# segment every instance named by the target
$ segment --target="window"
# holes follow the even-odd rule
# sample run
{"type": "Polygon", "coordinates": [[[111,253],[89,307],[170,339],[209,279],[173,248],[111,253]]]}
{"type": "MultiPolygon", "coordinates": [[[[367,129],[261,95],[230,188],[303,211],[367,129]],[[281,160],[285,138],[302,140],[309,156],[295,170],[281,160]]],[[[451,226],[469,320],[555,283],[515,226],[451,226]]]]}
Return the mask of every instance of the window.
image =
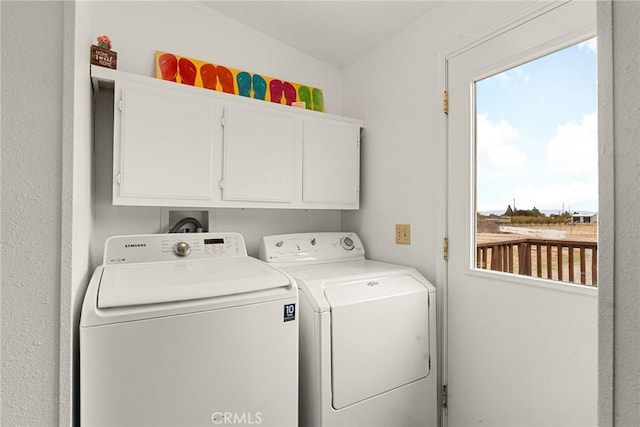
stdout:
{"type": "Polygon", "coordinates": [[[476,173],[475,177],[476,203],[476,268],[491,270],[593,286],[597,286],[597,213],[598,207],[596,42],[593,38],[476,82],[475,95],[476,173]]]}

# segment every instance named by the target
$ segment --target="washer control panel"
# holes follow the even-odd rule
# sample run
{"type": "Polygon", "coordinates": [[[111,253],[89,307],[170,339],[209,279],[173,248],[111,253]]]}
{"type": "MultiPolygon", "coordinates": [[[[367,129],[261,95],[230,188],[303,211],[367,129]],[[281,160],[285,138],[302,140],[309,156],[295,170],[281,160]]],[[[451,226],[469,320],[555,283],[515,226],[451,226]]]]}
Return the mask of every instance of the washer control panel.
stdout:
{"type": "Polygon", "coordinates": [[[187,242],[181,241],[175,244],[174,250],[176,254],[176,255],[184,257],[189,255],[191,251],[191,247],[190,246],[187,242]]]}
{"type": "Polygon", "coordinates": [[[267,236],[262,237],[259,259],[272,263],[296,264],[306,262],[322,262],[355,259],[364,259],[364,248],[356,233],[342,232],[321,232],[317,233],[303,233],[267,236]]]}
{"type": "Polygon", "coordinates": [[[192,233],[158,234],[119,236],[111,237],[106,241],[103,261],[105,265],[168,261],[186,259],[214,259],[234,257],[247,257],[246,247],[243,237],[238,233],[228,233],[192,233]]]}
{"type": "Polygon", "coordinates": [[[340,242],[344,250],[350,251],[354,249],[355,247],[355,243],[351,237],[350,236],[346,236],[342,238],[341,237],[340,242]]]}

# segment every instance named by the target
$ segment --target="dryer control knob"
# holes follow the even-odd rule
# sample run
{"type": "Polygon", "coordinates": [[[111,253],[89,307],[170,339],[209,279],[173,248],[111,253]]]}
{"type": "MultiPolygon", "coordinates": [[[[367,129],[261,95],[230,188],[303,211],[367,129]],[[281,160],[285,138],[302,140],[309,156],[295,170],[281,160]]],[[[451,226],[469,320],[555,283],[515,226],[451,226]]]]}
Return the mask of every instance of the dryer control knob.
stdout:
{"type": "Polygon", "coordinates": [[[346,236],[341,239],[340,242],[342,246],[345,250],[350,251],[354,249],[354,243],[352,239],[350,237],[346,236]]]}
{"type": "Polygon", "coordinates": [[[183,241],[176,243],[176,245],[174,250],[176,254],[177,255],[183,257],[184,257],[190,254],[191,248],[189,244],[183,241]]]}

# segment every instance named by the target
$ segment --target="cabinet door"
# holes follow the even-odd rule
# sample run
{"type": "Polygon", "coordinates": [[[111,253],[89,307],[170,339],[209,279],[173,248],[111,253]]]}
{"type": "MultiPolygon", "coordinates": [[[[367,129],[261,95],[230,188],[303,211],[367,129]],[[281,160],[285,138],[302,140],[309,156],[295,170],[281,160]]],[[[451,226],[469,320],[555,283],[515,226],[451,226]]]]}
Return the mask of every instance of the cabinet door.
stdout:
{"type": "Polygon", "coordinates": [[[156,199],[153,204],[184,205],[192,201],[212,199],[214,189],[213,168],[213,144],[217,126],[219,133],[221,110],[213,102],[196,97],[156,88],[147,88],[135,85],[120,86],[120,102],[116,101],[116,114],[120,114],[119,133],[114,150],[114,204],[142,204],[151,199],[156,199]],[[183,201],[176,203],[176,199],[183,201]]]}
{"type": "Polygon", "coordinates": [[[274,202],[290,202],[294,199],[296,150],[296,131],[295,118],[255,109],[234,107],[226,107],[224,115],[224,155],[223,200],[274,202]]]}
{"type": "Polygon", "coordinates": [[[304,123],[303,174],[303,202],[312,202],[345,205],[358,208],[359,192],[359,137],[360,129],[357,125],[321,119],[306,119],[304,123]]]}

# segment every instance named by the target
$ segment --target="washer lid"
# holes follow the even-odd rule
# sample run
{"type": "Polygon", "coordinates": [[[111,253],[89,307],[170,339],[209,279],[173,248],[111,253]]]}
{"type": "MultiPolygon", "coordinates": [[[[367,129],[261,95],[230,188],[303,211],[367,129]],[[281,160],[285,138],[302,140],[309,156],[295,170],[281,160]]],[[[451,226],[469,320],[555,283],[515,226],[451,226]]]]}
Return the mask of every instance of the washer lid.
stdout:
{"type": "Polygon", "coordinates": [[[325,289],[325,294],[331,305],[332,404],[335,409],[340,409],[428,376],[430,372],[429,325],[429,296],[426,288],[414,278],[405,275],[387,277],[382,279],[338,284],[325,289]]]}
{"type": "Polygon", "coordinates": [[[290,281],[286,275],[265,263],[251,257],[239,257],[216,260],[198,259],[199,260],[112,265],[105,266],[100,283],[97,303],[99,308],[118,307],[208,298],[225,295],[240,294],[266,289],[290,286],[290,281]]]}

